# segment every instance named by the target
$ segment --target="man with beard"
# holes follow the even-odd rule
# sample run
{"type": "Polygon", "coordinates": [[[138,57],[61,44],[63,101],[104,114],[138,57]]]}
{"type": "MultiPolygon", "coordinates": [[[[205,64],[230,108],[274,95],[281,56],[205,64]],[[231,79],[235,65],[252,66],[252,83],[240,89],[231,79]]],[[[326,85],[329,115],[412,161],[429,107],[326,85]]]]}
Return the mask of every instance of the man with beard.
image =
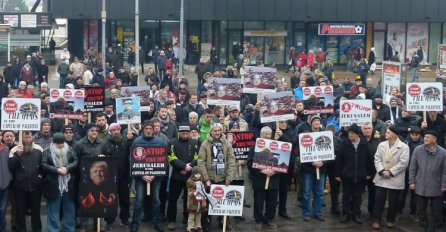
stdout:
{"type": "Polygon", "coordinates": [[[2,143],[1,140],[1,132],[0,134],[0,231],[6,231],[6,226],[5,219],[6,211],[8,200],[8,190],[12,176],[9,170],[8,163],[9,151],[9,147],[2,143]]]}
{"type": "Polygon", "coordinates": [[[186,224],[187,220],[187,195],[186,182],[191,173],[192,167],[196,166],[198,155],[198,141],[189,138],[190,132],[190,127],[187,125],[182,125],[178,127],[179,137],[172,140],[170,144],[170,150],[168,160],[172,167],[172,173],[170,178],[168,206],[167,210],[168,230],[175,230],[175,226],[177,210],[177,202],[180,195],[183,191],[183,224],[186,224]]]}
{"type": "Polygon", "coordinates": [[[99,129],[98,136],[100,139],[105,140],[108,136],[108,130],[109,124],[107,124],[107,116],[103,113],[98,113],[96,116],[96,123],[99,129]]]}
{"type": "MultiPolygon", "coordinates": [[[[106,124],[110,125],[112,123],[116,122],[116,115],[114,109],[116,102],[115,101],[107,100],[104,105],[104,109],[103,116],[107,117],[106,118],[106,124]]],[[[99,114],[95,116],[97,117],[99,114]]]]}
{"type": "Polygon", "coordinates": [[[46,149],[52,142],[51,125],[51,120],[47,118],[43,118],[41,121],[41,127],[40,131],[35,134],[33,138],[34,143],[42,147],[42,149],[46,149]]]}
{"type": "Polygon", "coordinates": [[[390,120],[390,110],[389,106],[383,103],[383,98],[382,94],[375,94],[373,104],[373,110],[376,110],[377,112],[377,118],[384,122],[390,120]]]}
{"type": "Polygon", "coordinates": [[[203,105],[198,104],[198,97],[197,93],[192,93],[190,96],[189,101],[183,108],[183,112],[181,121],[184,123],[185,123],[188,121],[188,117],[190,112],[196,112],[198,115],[198,117],[202,117],[200,116],[202,115],[204,110],[202,106],[203,105]]]}
{"type": "MultiPolygon", "coordinates": [[[[118,189],[118,193],[120,210],[120,214],[121,224],[126,227],[130,227],[129,219],[130,215],[129,210],[130,205],[129,186],[129,172],[130,162],[129,158],[130,150],[130,146],[127,139],[123,138],[124,137],[120,134],[121,129],[120,125],[116,123],[112,123],[108,128],[110,134],[107,139],[106,139],[102,148],[102,155],[108,156],[117,157],[118,167],[117,175],[118,189]]],[[[114,218],[106,218],[107,226],[107,230],[111,230],[113,224],[115,220],[114,218]]]]}
{"type": "Polygon", "coordinates": [[[41,194],[41,186],[42,176],[40,170],[40,162],[43,149],[38,145],[33,143],[33,137],[31,132],[25,131],[23,134],[23,145],[19,145],[13,148],[10,152],[10,156],[8,164],[10,170],[13,175],[13,181],[16,210],[16,219],[15,223],[16,227],[19,231],[26,231],[26,222],[25,217],[26,211],[29,207],[31,210],[31,223],[32,231],[42,231],[42,225],[40,216],[41,194]]]}
{"type": "Polygon", "coordinates": [[[165,134],[169,139],[169,140],[177,137],[177,128],[174,122],[170,121],[168,117],[168,110],[167,106],[163,106],[160,106],[159,110],[158,119],[160,120],[161,124],[161,133],[165,134]]]}
{"type": "MultiPolygon", "coordinates": [[[[211,126],[210,134],[200,147],[197,164],[199,168],[203,171],[203,180],[205,180],[206,188],[210,188],[211,184],[222,184],[229,185],[234,180],[236,167],[236,162],[232,146],[229,142],[223,135],[223,125],[216,123],[211,126]]],[[[206,231],[209,229],[210,220],[206,221],[207,215],[202,217],[203,230],[206,231]]],[[[219,224],[222,229],[223,226],[223,217],[218,217],[219,224]]],[[[228,221],[227,228],[228,230],[232,228],[228,221]]]]}
{"type": "Polygon", "coordinates": [[[46,149],[43,152],[41,163],[42,170],[46,177],[42,185],[43,195],[48,199],[48,231],[53,232],[61,231],[60,214],[61,210],[63,213],[64,231],[71,232],[75,231],[75,207],[77,183],[76,182],[76,176],[78,164],[78,159],[73,150],[65,141],[65,136],[61,133],[56,133],[53,139],[53,143],[46,149]]]}

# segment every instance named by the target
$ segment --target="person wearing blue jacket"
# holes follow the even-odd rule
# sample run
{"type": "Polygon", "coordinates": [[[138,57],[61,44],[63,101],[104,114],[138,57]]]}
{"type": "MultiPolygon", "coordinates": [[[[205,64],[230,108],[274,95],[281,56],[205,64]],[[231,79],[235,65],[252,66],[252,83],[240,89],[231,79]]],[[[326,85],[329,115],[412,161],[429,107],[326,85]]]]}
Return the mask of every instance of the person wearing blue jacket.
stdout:
{"type": "MultiPolygon", "coordinates": [[[[160,208],[160,203],[159,192],[161,184],[163,177],[147,176],[140,177],[135,177],[135,185],[136,195],[134,203],[134,209],[133,216],[130,229],[131,232],[135,232],[139,230],[143,213],[144,203],[144,199],[146,195],[147,183],[150,183],[151,187],[151,193],[150,193],[153,212],[153,223],[156,231],[160,232],[164,231],[163,221],[163,217],[160,208]]],[[[154,125],[150,122],[144,122],[142,127],[143,131],[143,134],[135,139],[132,144],[133,147],[144,146],[144,147],[151,146],[167,146],[167,144],[159,137],[154,136],[154,125]]]]}
{"type": "Polygon", "coordinates": [[[297,100],[302,100],[303,98],[303,88],[307,86],[306,81],[304,80],[300,80],[299,85],[298,87],[294,89],[294,95],[297,100]]]}

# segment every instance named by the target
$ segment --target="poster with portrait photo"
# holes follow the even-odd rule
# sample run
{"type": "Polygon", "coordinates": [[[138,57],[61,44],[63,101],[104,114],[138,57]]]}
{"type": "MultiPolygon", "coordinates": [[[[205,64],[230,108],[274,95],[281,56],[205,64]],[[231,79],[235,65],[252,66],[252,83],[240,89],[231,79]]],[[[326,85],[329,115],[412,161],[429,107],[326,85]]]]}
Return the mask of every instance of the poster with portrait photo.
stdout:
{"type": "Polygon", "coordinates": [[[411,61],[413,55],[421,46],[423,53],[423,61],[427,61],[427,52],[429,49],[428,44],[429,46],[429,24],[427,23],[408,23],[407,40],[407,46],[406,59],[407,61],[411,61]]]}
{"type": "Polygon", "coordinates": [[[122,87],[120,93],[120,97],[140,97],[140,101],[141,111],[149,111],[150,109],[150,100],[153,96],[152,91],[151,91],[149,86],[141,86],[137,87],[122,87]]]}
{"type": "Polygon", "coordinates": [[[446,44],[439,44],[438,47],[437,67],[437,77],[442,78],[446,78],[446,44]]]}
{"type": "Polygon", "coordinates": [[[140,97],[127,97],[125,98],[116,98],[116,105],[117,123],[120,124],[130,124],[141,123],[140,99],[140,97]]]}
{"type": "Polygon", "coordinates": [[[207,93],[208,104],[210,105],[231,106],[235,106],[240,107],[240,99],[242,91],[242,87],[240,81],[237,77],[236,79],[232,78],[216,78],[212,77],[214,78],[209,78],[208,82],[207,93]]]}
{"type": "Polygon", "coordinates": [[[287,173],[290,159],[290,155],[293,144],[284,142],[266,139],[258,138],[255,144],[255,151],[253,161],[253,168],[260,169],[270,169],[276,171],[276,172],[287,173]]]}
{"type": "Polygon", "coordinates": [[[333,86],[316,86],[312,87],[303,87],[303,98],[305,106],[304,114],[311,114],[330,113],[334,113],[334,103],[333,90],[333,86]]]}
{"type": "Polygon", "coordinates": [[[262,93],[267,93],[276,92],[277,74],[277,69],[275,68],[265,67],[245,66],[244,70],[246,74],[243,79],[243,93],[251,93],[255,94],[262,93]]]}
{"type": "Polygon", "coordinates": [[[113,218],[117,216],[117,205],[118,201],[117,186],[117,179],[116,175],[117,171],[117,157],[82,157],[80,165],[79,201],[79,217],[96,218],[111,217],[113,218]]]}
{"type": "Polygon", "coordinates": [[[262,93],[257,95],[257,101],[260,106],[260,115],[261,123],[265,123],[279,121],[284,121],[294,119],[294,115],[295,97],[291,91],[283,91],[285,92],[269,93],[262,93]]]}
{"type": "Polygon", "coordinates": [[[405,62],[405,58],[406,40],[406,24],[404,23],[388,23],[387,36],[387,45],[386,52],[387,58],[389,58],[394,55],[398,52],[400,60],[400,62],[405,62]]]}
{"type": "Polygon", "coordinates": [[[64,89],[50,89],[50,118],[69,119],[81,119],[83,116],[85,98],[85,94],[84,90],[76,89],[78,90],[64,89]]]}

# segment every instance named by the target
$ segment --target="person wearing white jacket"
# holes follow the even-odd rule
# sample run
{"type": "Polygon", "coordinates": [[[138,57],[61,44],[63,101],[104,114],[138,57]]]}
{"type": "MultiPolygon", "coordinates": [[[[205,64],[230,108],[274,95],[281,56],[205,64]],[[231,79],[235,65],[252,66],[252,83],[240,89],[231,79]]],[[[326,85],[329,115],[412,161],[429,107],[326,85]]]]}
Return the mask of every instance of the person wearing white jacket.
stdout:
{"type": "Polygon", "coordinates": [[[377,173],[374,178],[374,182],[376,186],[376,195],[372,221],[372,229],[380,229],[380,222],[387,196],[389,201],[387,217],[387,228],[395,228],[395,220],[397,212],[397,204],[400,191],[404,189],[405,185],[405,171],[408,165],[410,159],[408,146],[398,138],[399,130],[392,125],[387,128],[385,133],[386,141],[379,143],[374,159],[375,166],[377,173]]]}

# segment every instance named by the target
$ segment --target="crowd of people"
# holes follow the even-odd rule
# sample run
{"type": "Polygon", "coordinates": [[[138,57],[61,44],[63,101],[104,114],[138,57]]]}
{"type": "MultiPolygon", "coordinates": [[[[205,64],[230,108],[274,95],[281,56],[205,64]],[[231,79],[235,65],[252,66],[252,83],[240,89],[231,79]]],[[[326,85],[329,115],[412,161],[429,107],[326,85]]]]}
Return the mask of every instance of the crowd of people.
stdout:
{"type": "MultiPolygon", "coordinates": [[[[271,229],[280,228],[274,221],[276,215],[291,220],[287,207],[289,185],[295,180],[299,190],[298,197],[303,222],[312,220],[325,221],[324,206],[325,202],[324,188],[330,186],[331,212],[339,216],[340,224],[351,220],[359,224],[363,224],[362,199],[367,186],[367,211],[372,220],[372,229],[379,229],[382,224],[382,213],[388,200],[386,226],[392,229],[403,214],[407,195],[410,194],[410,218],[427,229],[442,226],[443,194],[446,190],[446,152],[445,148],[446,123],[442,112],[429,112],[425,119],[417,112],[409,112],[404,105],[403,97],[395,87],[387,103],[367,75],[358,76],[352,84],[348,77],[341,82],[332,76],[323,51],[317,60],[318,68],[314,70],[307,64],[294,71],[289,83],[283,80],[276,91],[293,91],[296,99],[293,119],[274,123],[260,123],[260,105],[256,103],[256,94],[242,94],[240,107],[211,106],[206,103],[207,74],[216,77],[240,78],[244,70],[216,70],[202,58],[195,70],[198,80],[197,92],[191,91],[186,77],[178,76],[174,67],[166,66],[166,51],[160,51],[155,68],[149,67],[143,80],[150,90],[148,97],[150,109],[141,113],[142,122],[124,126],[116,123],[116,101],[122,86],[138,86],[138,71],[126,70],[115,47],[109,49],[117,58],[106,64],[106,71],[99,67],[94,71],[75,57],[70,65],[70,58],[65,57],[57,70],[60,76],[60,88],[80,89],[87,84],[106,87],[104,111],[89,115],[85,112],[80,120],[48,119],[49,106],[48,69],[43,59],[33,55],[22,65],[17,58],[14,64],[8,64],[0,81],[0,98],[41,98],[41,128],[39,132],[5,130],[1,132],[0,155],[0,232],[6,229],[5,216],[10,208],[10,226],[15,231],[26,231],[25,216],[30,209],[32,231],[42,231],[41,208],[42,195],[47,200],[48,231],[89,231],[89,219],[77,216],[79,204],[90,204],[79,196],[79,170],[82,157],[110,156],[118,158],[117,181],[120,223],[131,231],[138,231],[144,221],[151,220],[156,231],[176,230],[178,200],[182,193],[182,223],[187,225],[187,231],[210,231],[211,220],[201,195],[193,183],[201,180],[207,192],[212,184],[241,185],[253,190],[253,209],[256,229],[271,229]],[[332,114],[308,115],[304,113],[308,105],[302,98],[302,87],[324,85],[334,86],[335,108],[339,108],[339,99],[373,99],[373,122],[345,127],[339,126],[339,109],[332,114]],[[293,143],[288,173],[277,173],[270,169],[253,169],[254,147],[250,148],[247,160],[236,160],[232,145],[225,137],[225,133],[235,131],[254,131],[255,137],[293,143]],[[130,146],[166,146],[171,173],[168,177],[147,176],[130,178],[130,146]],[[335,160],[300,163],[298,134],[327,130],[334,134],[335,160]],[[239,176],[238,167],[249,169],[249,177],[239,176]],[[430,202],[433,220],[428,220],[427,207],[430,202]],[[34,72],[33,56],[40,64],[34,72]],[[134,187],[133,214],[130,198],[134,187]],[[147,182],[152,186],[147,197],[147,182]],[[269,187],[265,189],[266,178],[269,177],[269,187]],[[316,168],[320,169],[320,178],[316,174],[316,168]],[[18,137],[23,137],[19,144],[18,137]]],[[[112,230],[115,225],[115,218],[105,218],[105,230],[112,230]]],[[[101,178],[101,165],[96,170],[90,169],[90,178],[101,178]]],[[[231,230],[235,222],[231,218],[225,228],[231,230]]],[[[223,228],[223,217],[217,217],[218,225],[223,228]]],[[[246,220],[236,216],[235,220],[246,220]]]]}

